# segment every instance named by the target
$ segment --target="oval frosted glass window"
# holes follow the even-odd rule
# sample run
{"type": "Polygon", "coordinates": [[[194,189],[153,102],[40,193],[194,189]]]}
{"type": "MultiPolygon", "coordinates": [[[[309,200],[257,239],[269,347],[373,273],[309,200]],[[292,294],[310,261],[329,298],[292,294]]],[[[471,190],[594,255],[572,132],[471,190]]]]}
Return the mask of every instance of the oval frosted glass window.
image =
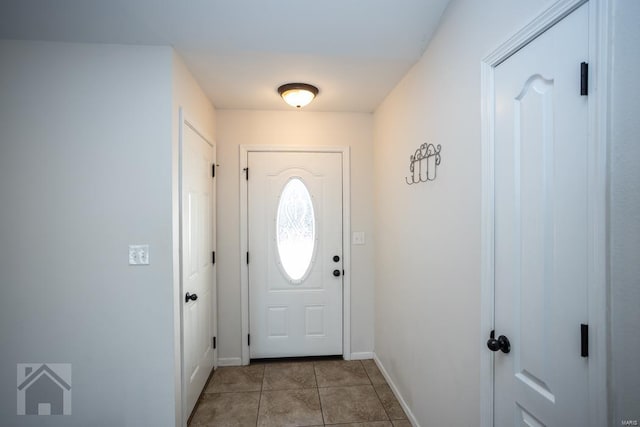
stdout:
{"type": "Polygon", "coordinates": [[[282,268],[291,281],[300,281],[310,268],[315,247],[315,216],[311,196],[304,183],[298,178],[293,178],[284,186],[277,209],[276,230],[277,248],[282,268]]]}

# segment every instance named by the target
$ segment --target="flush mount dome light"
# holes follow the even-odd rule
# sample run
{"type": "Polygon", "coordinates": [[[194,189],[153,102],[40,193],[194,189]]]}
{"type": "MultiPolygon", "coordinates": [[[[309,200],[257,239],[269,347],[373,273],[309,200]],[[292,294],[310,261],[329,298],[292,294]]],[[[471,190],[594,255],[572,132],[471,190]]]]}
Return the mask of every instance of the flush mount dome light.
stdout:
{"type": "Polygon", "coordinates": [[[318,93],[318,88],[312,85],[303,83],[291,83],[282,85],[278,88],[278,92],[285,102],[293,107],[300,108],[309,104],[315,97],[318,93]]]}

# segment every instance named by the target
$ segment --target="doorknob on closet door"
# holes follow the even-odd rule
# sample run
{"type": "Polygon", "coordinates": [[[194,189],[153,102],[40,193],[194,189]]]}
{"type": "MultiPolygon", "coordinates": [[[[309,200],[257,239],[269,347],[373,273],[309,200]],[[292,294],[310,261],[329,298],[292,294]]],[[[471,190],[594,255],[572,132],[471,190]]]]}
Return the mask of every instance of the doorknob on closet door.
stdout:
{"type": "Polygon", "coordinates": [[[190,294],[188,291],[185,296],[185,303],[187,303],[191,300],[192,301],[196,301],[198,298],[197,294],[190,294]]]}
{"type": "Polygon", "coordinates": [[[338,277],[342,274],[341,273],[340,270],[336,269],[333,272],[333,276],[338,277]]]}
{"type": "Polygon", "coordinates": [[[495,352],[500,350],[504,353],[510,353],[510,341],[506,336],[502,335],[499,336],[498,339],[495,339],[495,332],[493,329],[490,334],[490,338],[487,342],[487,346],[491,351],[495,352]]]}

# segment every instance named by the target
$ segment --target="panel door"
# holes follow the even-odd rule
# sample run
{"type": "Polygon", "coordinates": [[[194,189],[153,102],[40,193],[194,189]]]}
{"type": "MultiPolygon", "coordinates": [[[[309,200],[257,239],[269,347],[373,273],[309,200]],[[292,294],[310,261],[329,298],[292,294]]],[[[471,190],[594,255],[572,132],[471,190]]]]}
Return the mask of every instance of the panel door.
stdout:
{"type": "Polygon", "coordinates": [[[342,354],[342,272],[342,153],[276,152],[249,152],[248,215],[250,341],[250,358],[332,355],[342,354]]]}
{"type": "Polygon", "coordinates": [[[181,298],[183,306],[183,367],[184,371],[183,376],[186,403],[185,416],[189,416],[213,368],[214,362],[214,352],[212,341],[214,334],[215,274],[212,253],[214,249],[214,234],[215,230],[214,211],[215,196],[212,169],[215,159],[214,148],[195,130],[185,122],[183,128],[182,191],[182,272],[183,294],[181,298]]]}
{"type": "Polygon", "coordinates": [[[581,357],[580,325],[587,322],[587,201],[588,197],[587,154],[587,97],[580,95],[580,63],[588,59],[588,3],[576,10],[496,68],[495,77],[495,334],[507,336],[511,345],[510,353],[496,351],[494,359],[495,383],[494,408],[496,426],[586,426],[588,359],[581,357]]]}

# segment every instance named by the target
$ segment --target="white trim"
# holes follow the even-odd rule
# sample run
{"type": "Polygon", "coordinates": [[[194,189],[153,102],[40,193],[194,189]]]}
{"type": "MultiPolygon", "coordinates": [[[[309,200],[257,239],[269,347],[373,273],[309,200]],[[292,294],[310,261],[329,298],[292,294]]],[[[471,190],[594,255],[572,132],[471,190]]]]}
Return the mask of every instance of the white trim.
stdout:
{"type": "Polygon", "coordinates": [[[589,251],[588,292],[589,304],[588,308],[589,336],[589,417],[592,427],[608,425],[608,382],[607,378],[609,326],[607,315],[608,309],[607,265],[608,255],[608,218],[607,214],[608,204],[608,165],[610,69],[612,62],[610,55],[610,41],[614,41],[610,31],[610,20],[613,14],[611,2],[607,0],[591,0],[589,22],[590,33],[589,48],[589,107],[588,169],[590,173],[588,209],[591,216],[588,220],[592,228],[587,235],[589,251]]]}
{"type": "Polygon", "coordinates": [[[408,405],[387,371],[383,365],[381,361],[375,353],[373,353],[373,358],[377,366],[381,373],[384,377],[395,396],[407,416],[410,423],[415,427],[420,427],[420,426],[415,416],[408,405]]]}
{"type": "Polygon", "coordinates": [[[183,289],[183,221],[182,201],[183,185],[183,146],[184,134],[183,130],[185,118],[183,108],[179,106],[178,155],[178,198],[177,202],[178,206],[178,291],[174,298],[176,298],[179,309],[178,315],[179,329],[179,344],[180,348],[179,357],[180,374],[179,372],[180,384],[180,425],[186,426],[189,415],[185,414],[186,402],[186,381],[184,373],[184,309],[182,301],[183,289]]]}
{"type": "Polygon", "coordinates": [[[482,62],[487,64],[494,68],[496,67],[565,17],[589,0],[559,0],[543,12],[482,60],[482,62]]]}
{"type": "Polygon", "coordinates": [[[481,301],[480,343],[480,413],[480,427],[488,427],[493,426],[493,385],[494,371],[493,356],[485,350],[485,344],[487,337],[494,326],[494,199],[494,148],[493,144],[494,134],[494,123],[493,106],[494,100],[493,67],[485,62],[481,63],[481,78],[482,92],[481,119],[482,123],[481,136],[481,236],[481,301]]]}
{"type": "Polygon", "coordinates": [[[250,353],[246,337],[249,333],[249,309],[248,266],[244,261],[248,247],[248,225],[247,208],[248,182],[245,177],[244,170],[247,166],[248,152],[316,152],[329,153],[333,152],[342,154],[343,208],[343,256],[345,273],[343,277],[343,358],[351,361],[351,338],[350,334],[351,324],[351,281],[350,276],[351,260],[350,191],[351,187],[350,178],[350,147],[336,147],[326,146],[308,147],[286,146],[256,145],[239,145],[240,165],[239,175],[240,197],[240,254],[241,310],[241,357],[242,365],[248,365],[250,361],[250,353]]]}
{"type": "Polygon", "coordinates": [[[355,352],[351,353],[351,360],[366,360],[373,359],[374,357],[374,353],[372,352],[355,352]]]}
{"type": "Polygon", "coordinates": [[[238,357],[233,357],[231,358],[218,358],[218,367],[237,366],[242,366],[242,359],[238,357]]]}
{"type": "Polygon", "coordinates": [[[344,261],[343,290],[343,358],[346,360],[351,360],[351,258],[351,200],[350,194],[351,190],[351,176],[350,147],[340,147],[338,151],[342,153],[343,191],[343,257],[344,261]]]}
{"type": "MultiPolygon", "coordinates": [[[[590,343],[589,378],[589,420],[591,427],[607,425],[607,354],[606,335],[607,327],[606,246],[607,144],[608,127],[609,41],[609,21],[611,14],[609,0],[589,0],[589,73],[591,77],[589,91],[589,121],[590,125],[588,144],[590,200],[588,222],[590,226],[588,241],[590,249],[588,279],[590,343]]],[[[494,133],[494,68],[587,1],[583,0],[560,0],[544,11],[530,23],[481,61],[482,170],[481,257],[481,332],[480,340],[481,392],[480,425],[486,427],[493,426],[493,355],[485,349],[485,343],[494,322],[494,180],[494,133]]]]}
{"type": "Polygon", "coordinates": [[[239,158],[240,168],[239,172],[240,204],[240,251],[239,255],[240,263],[241,312],[241,365],[248,365],[250,360],[250,354],[247,339],[249,332],[249,311],[248,302],[249,298],[248,279],[248,266],[245,261],[245,257],[248,250],[248,183],[243,170],[248,167],[248,153],[249,149],[241,145],[239,147],[239,158]]]}

